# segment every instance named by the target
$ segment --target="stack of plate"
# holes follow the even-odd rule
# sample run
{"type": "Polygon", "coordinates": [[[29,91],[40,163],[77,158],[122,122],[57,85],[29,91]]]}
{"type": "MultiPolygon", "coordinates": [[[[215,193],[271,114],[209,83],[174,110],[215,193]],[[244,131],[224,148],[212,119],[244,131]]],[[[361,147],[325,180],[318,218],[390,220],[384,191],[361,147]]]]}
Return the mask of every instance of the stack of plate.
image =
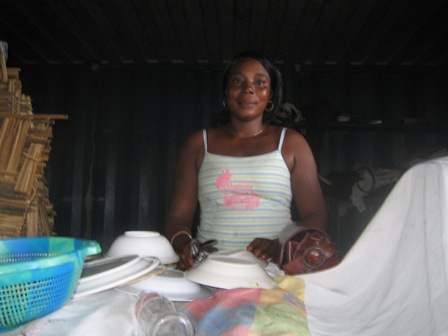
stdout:
{"type": "Polygon", "coordinates": [[[120,257],[99,259],[84,263],[83,271],[73,298],[78,298],[120,286],[146,275],[148,275],[160,265],[160,259],[153,257],[140,257],[137,255],[129,255],[120,257]]]}

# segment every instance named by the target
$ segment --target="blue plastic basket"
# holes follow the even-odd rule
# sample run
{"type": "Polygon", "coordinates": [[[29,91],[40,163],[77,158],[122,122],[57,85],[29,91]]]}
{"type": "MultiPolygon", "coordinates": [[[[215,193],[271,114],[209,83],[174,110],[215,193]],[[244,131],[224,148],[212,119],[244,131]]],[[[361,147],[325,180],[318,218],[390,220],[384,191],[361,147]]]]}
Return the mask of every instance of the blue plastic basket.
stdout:
{"type": "Polygon", "coordinates": [[[64,237],[38,237],[36,238],[16,238],[0,239],[0,332],[8,330],[34,319],[55,311],[70,300],[76,288],[86,256],[101,253],[100,245],[95,241],[64,237]]]}

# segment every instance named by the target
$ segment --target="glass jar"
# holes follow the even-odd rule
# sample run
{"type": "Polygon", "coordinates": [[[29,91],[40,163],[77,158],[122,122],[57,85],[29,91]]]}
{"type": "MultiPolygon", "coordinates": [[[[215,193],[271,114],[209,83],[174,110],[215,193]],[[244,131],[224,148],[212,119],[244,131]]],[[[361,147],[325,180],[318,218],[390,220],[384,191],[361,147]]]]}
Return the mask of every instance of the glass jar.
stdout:
{"type": "Polygon", "coordinates": [[[177,311],[173,303],[163,296],[158,293],[142,293],[138,295],[135,312],[142,335],[147,336],[166,336],[170,335],[183,336],[194,336],[194,328],[187,316],[177,311]]]}

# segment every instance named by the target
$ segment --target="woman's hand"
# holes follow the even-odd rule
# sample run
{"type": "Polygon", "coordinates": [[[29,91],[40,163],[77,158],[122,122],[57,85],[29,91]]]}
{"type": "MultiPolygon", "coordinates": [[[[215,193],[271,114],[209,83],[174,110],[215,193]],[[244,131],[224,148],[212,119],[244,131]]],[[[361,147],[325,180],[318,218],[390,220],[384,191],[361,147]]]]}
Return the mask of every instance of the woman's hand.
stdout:
{"type": "Polygon", "coordinates": [[[247,250],[251,252],[256,256],[261,259],[266,261],[273,258],[275,259],[279,245],[278,239],[255,238],[247,247],[247,250]]]}
{"type": "Polygon", "coordinates": [[[185,271],[192,267],[194,265],[194,261],[192,256],[191,253],[191,240],[184,242],[174,248],[179,257],[179,260],[177,264],[177,269],[182,270],[180,271],[185,271]]]}

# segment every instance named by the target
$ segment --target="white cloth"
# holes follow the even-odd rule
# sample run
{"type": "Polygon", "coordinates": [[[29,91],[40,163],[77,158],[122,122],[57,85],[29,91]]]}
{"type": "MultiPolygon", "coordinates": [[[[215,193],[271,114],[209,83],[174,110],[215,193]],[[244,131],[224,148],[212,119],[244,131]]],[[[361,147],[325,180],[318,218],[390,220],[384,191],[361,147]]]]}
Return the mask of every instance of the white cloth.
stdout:
{"type": "Polygon", "coordinates": [[[305,303],[310,331],[313,336],[360,335],[364,336],[373,335],[381,336],[406,335],[448,335],[448,156],[418,164],[406,172],[398,182],[368,226],[341,263],[334,268],[317,273],[298,276],[306,282],[305,303]]]}
{"type": "Polygon", "coordinates": [[[60,309],[50,314],[32,321],[14,330],[1,335],[10,336],[98,336],[138,336],[141,334],[138,327],[138,323],[135,312],[136,297],[117,290],[109,290],[99,293],[90,295],[71,301],[60,309]]]}

